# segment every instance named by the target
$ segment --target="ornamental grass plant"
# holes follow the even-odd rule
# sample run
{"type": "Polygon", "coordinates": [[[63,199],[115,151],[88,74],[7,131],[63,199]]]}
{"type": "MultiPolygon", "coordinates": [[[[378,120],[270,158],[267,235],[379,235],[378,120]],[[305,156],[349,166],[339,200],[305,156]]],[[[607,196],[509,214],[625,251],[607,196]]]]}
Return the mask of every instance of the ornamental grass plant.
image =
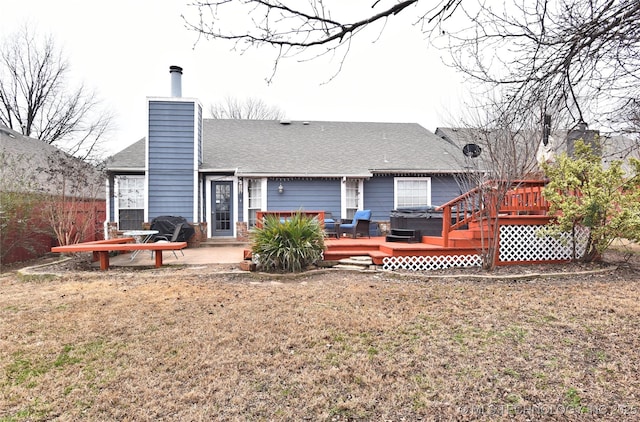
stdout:
{"type": "Polygon", "coordinates": [[[323,228],[317,218],[298,212],[289,218],[285,219],[275,215],[267,215],[262,222],[262,225],[255,228],[251,231],[252,247],[252,252],[258,268],[264,271],[299,272],[322,259],[322,254],[325,248],[323,228]]]}

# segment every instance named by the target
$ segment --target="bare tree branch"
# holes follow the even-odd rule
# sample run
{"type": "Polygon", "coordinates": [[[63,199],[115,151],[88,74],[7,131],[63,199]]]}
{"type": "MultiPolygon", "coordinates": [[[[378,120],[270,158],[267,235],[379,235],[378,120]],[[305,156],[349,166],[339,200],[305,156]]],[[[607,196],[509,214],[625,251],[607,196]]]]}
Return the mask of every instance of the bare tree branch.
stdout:
{"type": "Polygon", "coordinates": [[[537,0],[508,2],[502,9],[482,5],[475,13],[468,12],[466,16],[472,24],[466,28],[448,32],[448,44],[444,47],[452,51],[453,65],[474,79],[490,87],[504,87],[510,106],[526,111],[541,104],[559,120],[565,120],[567,125],[583,120],[621,130],[627,126],[630,110],[620,114],[621,109],[637,101],[640,91],[640,3],[632,0],[537,0]]]}
{"type": "Polygon", "coordinates": [[[25,27],[6,39],[0,50],[0,123],[23,134],[57,146],[72,154],[84,159],[94,155],[104,134],[112,127],[112,114],[99,110],[100,102],[93,93],[88,92],[83,85],[74,90],[69,88],[67,78],[70,68],[67,62],[51,37],[38,38],[36,33],[25,27]]]}
{"type": "Polygon", "coordinates": [[[226,97],[224,102],[217,103],[211,105],[209,111],[212,118],[217,119],[239,119],[262,120],[280,120],[285,117],[285,113],[279,108],[275,106],[269,106],[263,100],[255,98],[248,98],[241,100],[231,97],[226,97]]]}
{"type": "Polygon", "coordinates": [[[355,5],[335,0],[219,0],[215,1],[195,1],[190,5],[197,14],[189,18],[183,16],[187,28],[196,32],[204,38],[231,42],[233,49],[243,52],[252,47],[274,47],[274,67],[269,82],[283,59],[312,60],[329,53],[340,56],[337,72],[341,69],[356,37],[369,26],[384,31],[384,24],[397,15],[415,14],[414,25],[419,26],[431,41],[450,52],[453,67],[464,72],[488,94],[499,88],[506,107],[522,113],[539,112],[553,114],[555,122],[562,122],[568,127],[583,120],[591,124],[622,131],[635,127],[628,122],[633,117],[640,99],[640,3],[636,0],[512,0],[498,3],[485,0],[374,0],[355,5]]]}
{"type": "MultiPolygon", "coordinates": [[[[412,6],[425,5],[423,9],[415,9],[419,17],[416,23],[422,23],[425,31],[433,25],[449,17],[463,0],[439,0],[434,3],[423,0],[404,0],[392,2],[385,0],[375,1],[370,8],[366,4],[356,5],[334,4],[341,18],[334,18],[327,0],[219,0],[217,1],[196,1],[190,5],[197,10],[197,17],[189,18],[183,16],[187,28],[197,32],[206,39],[223,40],[233,42],[233,48],[243,52],[250,47],[272,46],[276,48],[275,69],[281,59],[297,56],[307,51],[312,58],[331,52],[336,52],[342,47],[348,47],[352,38],[371,25],[407,11],[412,6]],[[341,9],[356,9],[360,17],[354,19],[350,13],[340,13],[341,9]],[[246,16],[247,20],[241,25],[237,24],[237,16],[246,16]],[[232,16],[236,18],[233,26],[226,26],[232,16]]],[[[343,52],[341,65],[349,50],[343,52]]]]}

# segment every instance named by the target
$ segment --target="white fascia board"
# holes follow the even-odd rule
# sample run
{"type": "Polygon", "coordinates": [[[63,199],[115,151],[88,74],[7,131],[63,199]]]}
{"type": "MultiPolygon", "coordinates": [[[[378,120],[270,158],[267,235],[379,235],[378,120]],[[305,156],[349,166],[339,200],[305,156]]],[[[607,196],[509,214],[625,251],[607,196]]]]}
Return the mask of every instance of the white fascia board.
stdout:
{"type": "Polygon", "coordinates": [[[199,220],[198,216],[200,207],[199,198],[200,200],[199,179],[200,181],[199,172],[199,161],[200,157],[199,150],[200,145],[198,141],[198,135],[203,136],[200,132],[201,126],[198,112],[202,110],[202,106],[197,100],[193,102],[194,106],[193,112],[194,116],[193,121],[193,126],[194,130],[193,137],[193,163],[192,167],[193,173],[193,184],[192,188],[193,196],[193,208],[192,213],[193,217],[193,221],[199,220]]]}
{"type": "Polygon", "coordinates": [[[376,169],[371,171],[373,174],[377,174],[384,173],[382,174],[392,173],[396,173],[400,174],[405,173],[411,173],[434,174],[456,174],[469,173],[469,171],[461,170],[448,170],[434,169],[430,170],[420,169],[376,169]]]}
{"type": "Polygon", "coordinates": [[[144,173],[144,189],[143,204],[144,208],[143,215],[143,221],[148,223],[149,219],[149,170],[149,125],[150,109],[149,104],[151,100],[148,97],[145,106],[145,119],[146,123],[145,132],[145,136],[144,140],[145,144],[144,173]]]}
{"type": "Polygon", "coordinates": [[[330,174],[323,173],[319,174],[311,173],[254,173],[249,172],[245,173],[237,173],[237,176],[248,177],[266,177],[275,178],[279,177],[292,178],[341,178],[345,177],[350,178],[368,178],[372,177],[372,173],[360,174],[346,174],[342,173],[330,174]]]}
{"type": "Polygon", "coordinates": [[[237,174],[237,168],[225,168],[227,169],[219,168],[216,169],[212,168],[200,168],[198,171],[201,173],[224,173],[237,174]]]}
{"type": "Polygon", "coordinates": [[[146,169],[142,167],[138,168],[107,168],[106,171],[112,173],[132,173],[134,172],[143,173],[147,170],[146,169]]]}
{"type": "Polygon", "coordinates": [[[194,102],[200,105],[202,105],[201,104],[200,100],[196,98],[186,97],[148,97],[150,96],[146,97],[148,103],[149,102],[155,101],[172,102],[194,102]]]}

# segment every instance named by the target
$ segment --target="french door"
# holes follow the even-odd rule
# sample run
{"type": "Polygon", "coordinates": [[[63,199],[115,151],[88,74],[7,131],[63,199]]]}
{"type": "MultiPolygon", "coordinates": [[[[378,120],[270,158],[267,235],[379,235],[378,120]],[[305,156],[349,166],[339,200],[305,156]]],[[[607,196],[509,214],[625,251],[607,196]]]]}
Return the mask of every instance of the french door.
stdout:
{"type": "Polygon", "coordinates": [[[211,231],[212,237],[216,237],[233,236],[233,223],[234,219],[233,198],[233,181],[212,181],[211,190],[211,231]]]}

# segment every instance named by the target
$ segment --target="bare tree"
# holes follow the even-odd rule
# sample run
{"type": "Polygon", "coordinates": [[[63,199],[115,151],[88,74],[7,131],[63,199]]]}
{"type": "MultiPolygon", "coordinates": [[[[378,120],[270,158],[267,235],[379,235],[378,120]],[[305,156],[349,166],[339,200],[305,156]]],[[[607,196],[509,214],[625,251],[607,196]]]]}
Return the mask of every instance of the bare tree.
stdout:
{"type": "Polygon", "coordinates": [[[308,51],[311,58],[333,53],[342,54],[340,68],[351,46],[352,39],[369,27],[377,24],[383,27],[389,18],[411,9],[416,16],[415,25],[421,25],[425,31],[430,31],[435,25],[451,16],[463,0],[404,0],[400,1],[380,0],[372,0],[355,5],[346,5],[344,1],[310,0],[217,0],[215,1],[196,1],[191,4],[197,9],[196,17],[189,18],[184,17],[187,28],[194,30],[207,39],[227,40],[233,43],[234,47],[242,52],[251,47],[272,46],[276,47],[274,66],[274,74],[281,59],[296,56],[308,51]],[[247,17],[243,24],[238,25],[238,17],[247,17]]]}
{"type": "Polygon", "coordinates": [[[515,0],[497,3],[480,0],[372,0],[355,5],[329,0],[218,0],[214,1],[196,1],[191,4],[198,12],[191,18],[184,18],[187,26],[207,39],[230,41],[241,53],[252,47],[275,46],[274,73],[281,59],[293,57],[304,61],[328,54],[342,54],[341,67],[354,39],[368,28],[376,29],[373,34],[376,38],[390,19],[399,14],[414,16],[413,24],[419,26],[433,43],[451,52],[452,64],[475,80],[489,93],[497,86],[507,87],[504,101],[523,112],[541,109],[569,127],[581,121],[600,126],[610,126],[620,131],[637,131],[637,127],[629,122],[640,105],[640,2],[633,0],[515,0]],[[238,24],[238,16],[247,17],[238,24]]]}
{"type": "Polygon", "coordinates": [[[454,65],[490,90],[500,86],[505,92],[509,106],[526,112],[541,105],[546,113],[570,126],[582,121],[614,128],[620,131],[635,130],[629,123],[638,106],[640,96],[640,2],[633,0],[537,0],[507,2],[502,5],[481,6],[476,4],[474,9],[462,9],[470,24],[461,29],[443,25],[449,41],[445,47],[451,51],[454,65]]]}
{"type": "Polygon", "coordinates": [[[57,146],[74,155],[85,159],[94,156],[103,137],[111,127],[112,115],[99,109],[100,103],[95,94],[87,91],[82,85],[74,89],[69,86],[67,79],[70,68],[51,36],[40,38],[25,25],[23,28],[7,38],[0,49],[0,123],[23,134],[57,146]]]}
{"type": "Polygon", "coordinates": [[[490,270],[494,268],[498,251],[501,208],[507,200],[509,193],[518,188],[528,178],[538,178],[540,171],[536,158],[536,151],[542,139],[542,133],[538,128],[538,120],[534,114],[523,114],[511,109],[500,99],[492,98],[489,105],[486,97],[479,106],[468,107],[468,115],[464,117],[454,132],[453,139],[448,139],[460,148],[459,164],[467,170],[458,177],[463,191],[467,193],[463,209],[470,214],[470,218],[479,224],[481,236],[481,245],[479,251],[482,261],[483,268],[490,270]]]}
{"type": "Polygon", "coordinates": [[[285,112],[276,106],[269,106],[263,100],[255,98],[247,98],[242,101],[232,97],[226,97],[224,101],[211,105],[209,111],[213,119],[239,119],[262,120],[282,120],[285,116],[285,112]]]}
{"type": "Polygon", "coordinates": [[[41,211],[43,216],[50,225],[60,245],[74,244],[88,239],[93,240],[101,232],[104,216],[100,209],[104,207],[104,170],[91,164],[87,163],[60,151],[48,157],[47,165],[36,170],[46,176],[46,183],[51,193],[48,199],[43,205],[41,211]]]}

